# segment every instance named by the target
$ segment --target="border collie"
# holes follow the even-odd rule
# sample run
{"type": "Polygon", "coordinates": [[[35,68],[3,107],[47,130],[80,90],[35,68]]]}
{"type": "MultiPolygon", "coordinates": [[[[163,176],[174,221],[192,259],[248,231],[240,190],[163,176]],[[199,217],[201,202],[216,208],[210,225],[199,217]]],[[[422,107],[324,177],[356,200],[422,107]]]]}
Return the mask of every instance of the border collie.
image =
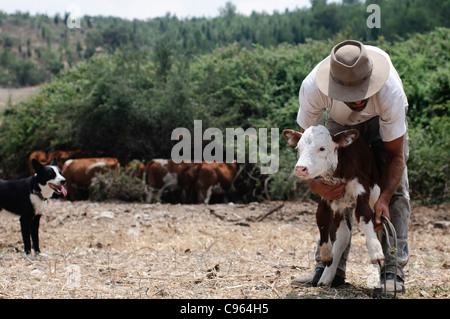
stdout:
{"type": "Polygon", "coordinates": [[[31,161],[36,173],[32,176],[26,178],[9,181],[0,180],[0,211],[3,209],[20,216],[21,231],[23,240],[25,253],[30,257],[31,251],[31,246],[30,235],[33,244],[33,248],[36,254],[40,254],[38,232],[41,215],[47,204],[47,199],[51,197],[54,193],[67,195],[67,191],[64,187],[66,180],[62,175],[54,157],[50,164],[44,166],[34,159],[31,161]]]}

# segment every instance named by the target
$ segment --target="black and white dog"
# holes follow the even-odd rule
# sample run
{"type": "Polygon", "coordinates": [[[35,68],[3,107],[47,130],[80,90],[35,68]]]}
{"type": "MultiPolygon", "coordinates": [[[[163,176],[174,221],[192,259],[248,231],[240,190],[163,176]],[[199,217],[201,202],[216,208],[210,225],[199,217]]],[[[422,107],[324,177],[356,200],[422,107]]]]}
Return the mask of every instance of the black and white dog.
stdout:
{"type": "Polygon", "coordinates": [[[50,164],[44,166],[34,159],[31,161],[36,173],[32,176],[21,179],[9,181],[0,180],[0,210],[4,209],[20,216],[21,231],[23,240],[25,253],[31,255],[31,246],[30,235],[33,243],[33,248],[36,254],[40,254],[38,232],[39,224],[41,216],[49,198],[55,193],[67,195],[67,191],[64,187],[66,180],[62,175],[54,157],[50,164]]]}

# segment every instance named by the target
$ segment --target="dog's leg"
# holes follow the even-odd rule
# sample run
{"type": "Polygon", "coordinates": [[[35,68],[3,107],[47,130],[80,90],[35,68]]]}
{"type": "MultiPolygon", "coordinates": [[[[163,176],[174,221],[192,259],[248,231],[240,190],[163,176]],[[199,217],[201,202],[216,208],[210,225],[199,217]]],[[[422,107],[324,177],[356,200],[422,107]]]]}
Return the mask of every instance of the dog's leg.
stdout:
{"type": "Polygon", "coordinates": [[[22,216],[20,219],[21,230],[23,242],[24,244],[24,248],[26,255],[30,255],[31,253],[31,239],[30,241],[31,221],[29,217],[30,216],[22,216]]]}
{"type": "Polygon", "coordinates": [[[33,245],[33,248],[36,254],[38,254],[40,253],[39,244],[39,226],[41,215],[37,215],[32,219],[31,224],[31,237],[33,245]]]}

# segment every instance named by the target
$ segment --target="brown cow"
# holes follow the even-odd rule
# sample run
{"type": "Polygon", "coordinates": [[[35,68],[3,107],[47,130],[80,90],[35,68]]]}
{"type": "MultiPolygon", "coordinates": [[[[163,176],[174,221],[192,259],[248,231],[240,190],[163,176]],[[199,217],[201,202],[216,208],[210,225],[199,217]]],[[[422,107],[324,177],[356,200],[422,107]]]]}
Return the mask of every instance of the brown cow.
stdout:
{"type": "Polygon", "coordinates": [[[64,164],[67,160],[72,159],[84,158],[89,157],[93,155],[92,152],[87,151],[79,149],[75,150],[71,150],[67,151],[61,150],[57,150],[50,153],[49,154],[48,160],[51,160],[52,158],[56,158],[59,167],[63,167],[64,164]]]}
{"type": "Polygon", "coordinates": [[[145,173],[145,180],[149,187],[150,188],[147,200],[150,203],[153,199],[160,200],[165,190],[174,191],[181,191],[181,203],[191,203],[196,202],[194,198],[195,194],[194,184],[196,179],[197,171],[199,164],[182,162],[178,164],[170,159],[153,159],[146,164],[145,173]],[[156,197],[154,194],[156,191],[156,197]]]}
{"type": "Polygon", "coordinates": [[[49,161],[47,154],[43,151],[35,151],[30,154],[28,161],[28,166],[30,174],[30,175],[34,175],[35,173],[35,171],[32,164],[32,160],[34,159],[38,161],[41,165],[47,165],[50,163],[51,159],[49,161]]]}
{"type": "Polygon", "coordinates": [[[178,178],[180,167],[175,163],[171,160],[163,159],[154,159],[147,162],[145,169],[146,179],[147,186],[148,184],[150,188],[149,193],[147,199],[148,204],[153,200],[154,196],[154,192],[157,192],[155,200],[161,200],[162,193],[166,190],[175,190],[179,188],[178,182],[178,178]]]}
{"type": "Polygon", "coordinates": [[[79,196],[78,192],[81,191],[87,192],[92,180],[96,173],[102,172],[106,168],[118,169],[120,166],[118,159],[109,157],[102,158],[91,158],[71,159],[66,161],[63,166],[62,171],[63,176],[67,179],[67,187],[70,200],[74,200],[79,196]]]}
{"type": "Polygon", "coordinates": [[[177,164],[180,166],[179,177],[178,183],[181,190],[181,198],[183,203],[196,203],[196,196],[195,183],[197,179],[199,169],[202,164],[200,163],[185,163],[181,162],[183,163],[177,164]]]}
{"type": "Polygon", "coordinates": [[[224,194],[234,189],[233,182],[236,175],[237,165],[236,163],[222,163],[214,162],[210,163],[206,162],[202,162],[198,169],[196,178],[195,187],[197,194],[197,198],[200,203],[208,204],[213,193],[218,194],[224,194]]]}
{"type": "Polygon", "coordinates": [[[156,199],[160,200],[162,195],[165,190],[181,190],[181,202],[186,203],[191,203],[195,202],[195,194],[199,202],[208,204],[213,193],[218,194],[224,194],[233,189],[232,183],[236,175],[237,163],[210,163],[206,162],[198,163],[186,163],[182,162],[178,164],[174,163],[171,159],[155,159],[150,161],[146,165],[146,183],[151,187],[146,201],[151,202],[154,197],[154,192],[157,192],[156,199]]]}
{"type": "Polygon", "coordinates": [[[35,159],[39,161],[42,165],[46,165],[50,164],[51,160],[55,158],[59,167],[62,168],[66,160],[77,158],[85,157],[91,155],[91,152],[84,151],[79,149],[77,150],[68,150],[70,151],[57,150],[52,152],[47,155],[44,151],[36,151],[30,154],[28,161],[30,175],[33,175],[35,172],[32,164],[32,160],[35,159]]]}

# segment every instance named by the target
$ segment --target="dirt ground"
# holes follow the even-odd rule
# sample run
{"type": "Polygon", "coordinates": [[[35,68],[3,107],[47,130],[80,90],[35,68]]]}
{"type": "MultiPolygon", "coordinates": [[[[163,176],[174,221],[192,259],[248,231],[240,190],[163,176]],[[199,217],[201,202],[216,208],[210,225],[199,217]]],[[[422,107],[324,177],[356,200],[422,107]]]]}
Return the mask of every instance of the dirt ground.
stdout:
{"type": "MultiPolygon", "coordinates": [[[[47,211],[41,219],[40,235],[42,255],[37,258],[27,258],[24,253],[18,217],[5,212],[0,213],[0,298],[231,298],[318,298],[371,298],[372,287],[378,282],[377,269],[370,264],[363,233],[355,227],[347,270],[347,284],[339,288],[313,287],[295,288],[289,285],[293,278],[309,274],[314,267],[313,254],[318,234],[315,223],[315,203],[277,202],[243,204],[188,205],[146,204],[115,202],[103,203],[83,201],[50,200],[47,211]]],[[[410,234],[410,260],[407,266],[406,293],[400,298],[435,298],[442,299],[450,297],[450,206],[413,207],[410,234]]]]}

